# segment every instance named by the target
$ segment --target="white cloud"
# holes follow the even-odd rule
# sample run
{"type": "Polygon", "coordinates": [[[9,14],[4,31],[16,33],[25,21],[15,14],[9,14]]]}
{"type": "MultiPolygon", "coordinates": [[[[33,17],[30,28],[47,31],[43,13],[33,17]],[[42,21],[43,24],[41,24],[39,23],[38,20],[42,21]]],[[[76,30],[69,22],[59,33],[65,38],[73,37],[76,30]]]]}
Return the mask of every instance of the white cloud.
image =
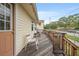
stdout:
{"type": "Polygon", "coordinates": [[[38,15],[40,20],[45,20],[45,24],[51,22],[52,21],[56,21],[59,17],[61,13],[53,11],[38,11],[38,15]]]}

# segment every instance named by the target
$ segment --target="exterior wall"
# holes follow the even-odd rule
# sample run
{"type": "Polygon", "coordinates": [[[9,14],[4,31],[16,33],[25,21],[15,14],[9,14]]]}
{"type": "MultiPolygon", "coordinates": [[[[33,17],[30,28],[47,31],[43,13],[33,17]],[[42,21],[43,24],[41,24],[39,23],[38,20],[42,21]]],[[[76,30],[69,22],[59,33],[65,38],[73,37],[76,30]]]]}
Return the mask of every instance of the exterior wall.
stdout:
{"type": "Polygon", "coordinates": [[[37,24],[37,28],[38,32],[42,33],[44,28],[44,25],[41,21],[41,24],[37,24]]]}
{"type": "Polygon", "coordinates": [[[42,22],[41,24],[37,24],[37,29],[44,29],[44,24],[42,22]]]}
{"type": "Polygon", "coordinates": [[[31,19],[27,14],[24,9],[19,5],[21,4],[17,4],[14,6],[16,6],[15,10],[16,8],[16,23],[15,27],[16,25],[15,32],[15,55],[16,55],[24,48],[25,44],[24,43],[25,39],[24,38],[27,34],[32,32],[31,27],[32,23],[31,19]]]}

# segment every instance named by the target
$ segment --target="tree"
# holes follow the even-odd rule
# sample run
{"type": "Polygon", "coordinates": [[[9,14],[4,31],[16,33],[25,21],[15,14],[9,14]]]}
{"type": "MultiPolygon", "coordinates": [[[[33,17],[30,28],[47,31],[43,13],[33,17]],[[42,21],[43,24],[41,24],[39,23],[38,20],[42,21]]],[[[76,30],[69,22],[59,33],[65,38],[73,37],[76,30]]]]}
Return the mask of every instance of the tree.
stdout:
{"type": "Polygon", "coordinates": [[[59,28],[70,29],[79,29],[79,14],[73,14],[75,15],[70,15],[66,17],[65,16],[58,19],[60,20],[53,22],[52,22],[48,24],[45,25],[45,28],[48,29],[55,29],[59,28]]]}
{"type": "Polygon", "coordinates": [[[63,27],[66,28],[67,27],[66,24],[68,19],[66,18],[68,17],[63,16],[65,17],[61,17],[58,22],[59,27],[63,27]]]}

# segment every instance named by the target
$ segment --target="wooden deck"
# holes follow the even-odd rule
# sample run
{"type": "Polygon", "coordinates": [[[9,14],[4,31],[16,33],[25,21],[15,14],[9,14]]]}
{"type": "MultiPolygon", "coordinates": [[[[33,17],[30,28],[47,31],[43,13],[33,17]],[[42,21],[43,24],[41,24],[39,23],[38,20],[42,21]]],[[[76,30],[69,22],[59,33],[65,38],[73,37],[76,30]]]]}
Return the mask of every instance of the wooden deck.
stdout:
{"type": "Polygon", "coordinates": [[[50,32],[46,31],[46,33],[44,30],[44,33],[40,33],[42,34],[38,37],[37,37],[39,44],[38,46],[39,48],[37,51],[34,43],[29,43],[27,47],[27,48],[26,52],[24,49],[17,55],[20,56],[77,56],[77,50],[79,47],[78,47],[69,40],[68,39],[64,37],[64,33],[54,32],[50,32]]]}
{"type": "Polygon", "coordinates": [[[24,49],[17,55],[20,56],[51,56],[55,55],[51,52],[53,52],[53,48],[52,44],[50,40],[45,34],[41,34],[39,38],[38,36],[38,40],[39,44],[38,45],[39,49],[37,51],[34,43],[29,43],[27,47],[27,48],[26,52],[24,49]]]}

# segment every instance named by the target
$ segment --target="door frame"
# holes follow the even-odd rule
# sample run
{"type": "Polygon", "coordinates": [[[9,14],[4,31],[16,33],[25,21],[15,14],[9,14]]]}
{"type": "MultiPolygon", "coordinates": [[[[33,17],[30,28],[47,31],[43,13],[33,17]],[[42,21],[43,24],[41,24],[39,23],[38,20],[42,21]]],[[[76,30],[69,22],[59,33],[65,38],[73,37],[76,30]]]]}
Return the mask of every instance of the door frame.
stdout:
{"type": "Polygon", "coordinates": [[[12,11],[13,15],[13,56],[15,56],[15,40],[16,28],[16,6],[13,2],[12,6],[13,4],[13,13],[12,11]]]}

